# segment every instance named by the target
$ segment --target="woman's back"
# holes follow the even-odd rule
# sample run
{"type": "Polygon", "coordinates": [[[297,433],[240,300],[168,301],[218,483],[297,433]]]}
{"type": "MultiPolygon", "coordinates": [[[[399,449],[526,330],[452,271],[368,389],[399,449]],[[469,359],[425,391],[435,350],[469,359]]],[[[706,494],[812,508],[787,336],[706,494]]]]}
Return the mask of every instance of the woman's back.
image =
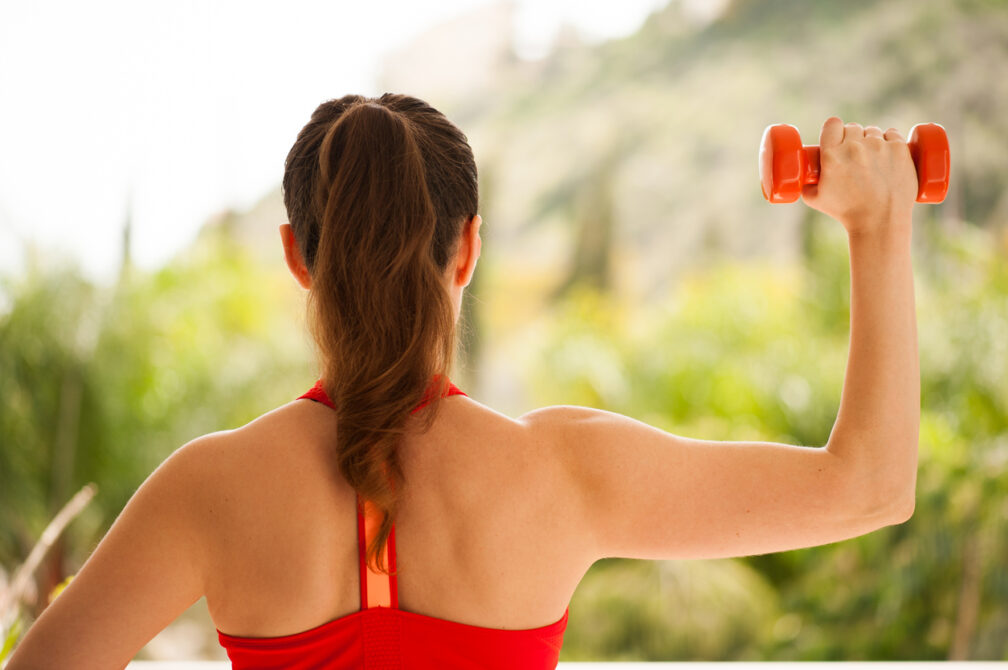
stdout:
{"type": "MultiPolygon", "coordinates": [[[[429,431],[405,438],[401,450],[406,485],[395,527],[399,605],[403,610],[476,626],[507,629],[537,628],[560,620],[577,583],[592,561],[576,559],[588,553],[576,533],[580,526],[558,498],[565,474],[555,448],[544,448],[536,423],[509,419],[462,395],[442,400],[437,419],[429,431]]],[[[332,433],[338,429],[334,412],[322,404],[299,399],[238,430],[214,435],[190,446],[195,468],[205,470],[207,479],[200,483],[208,496],[208,536],[217,538],[208,557],[207,600],[216,626],[227,634],[252,637],[274,637],[303,631],[359,610],[356,493],[331,467],[332,433]]]]}

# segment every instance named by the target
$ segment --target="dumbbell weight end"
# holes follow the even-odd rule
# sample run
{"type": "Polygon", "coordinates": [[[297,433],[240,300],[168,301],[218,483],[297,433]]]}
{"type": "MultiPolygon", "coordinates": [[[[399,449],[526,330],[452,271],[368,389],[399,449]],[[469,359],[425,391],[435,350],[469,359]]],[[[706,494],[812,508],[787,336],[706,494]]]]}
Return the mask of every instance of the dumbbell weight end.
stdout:
{"type": "Polygon", "coordinates": [[[950,152],[946,131],[941,125],[933,123],[916,124],[911,130],[907,144],[918,175],[918,193],[916,198],[918,202],[935,204],[943,202],[947,194],[950,177],[950,152]]]}
{"type": "Polygon", "coordinates": [[[767,127],[762,138],[759,156],[760,180],[764,198],[773,203],[788,203],[796,201],[800,197],[803,184],[818,184],[820,171],[819,146],[802,146],[799,130],[795,126],[787,124],[775,124],[767,127]]]}

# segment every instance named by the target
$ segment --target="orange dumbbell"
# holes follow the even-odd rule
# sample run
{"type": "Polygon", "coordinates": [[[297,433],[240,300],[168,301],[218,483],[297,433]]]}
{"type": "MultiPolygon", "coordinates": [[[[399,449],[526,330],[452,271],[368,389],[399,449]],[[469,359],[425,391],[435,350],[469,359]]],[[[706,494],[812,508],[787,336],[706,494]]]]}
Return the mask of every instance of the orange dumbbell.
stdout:
{"type": "MultiPolygon", "coordinates": [[[[802,145],[798,128],[787,124],[775,124],[767,127],[763,135],[759,155],[759,168],[763,196],[772,203],[790,203],[798,199],[805,184],[818,184],[820,175],[820,150],[818,145],[802,145]]],[[[918,175],[918,192],[916,201],[926,203],[939,203],[943,201],[948,190],[950,166],[949,144],[945,130],[940,124],[928,123],[915,125],[910,132],[908,147],[918,175]]]]}

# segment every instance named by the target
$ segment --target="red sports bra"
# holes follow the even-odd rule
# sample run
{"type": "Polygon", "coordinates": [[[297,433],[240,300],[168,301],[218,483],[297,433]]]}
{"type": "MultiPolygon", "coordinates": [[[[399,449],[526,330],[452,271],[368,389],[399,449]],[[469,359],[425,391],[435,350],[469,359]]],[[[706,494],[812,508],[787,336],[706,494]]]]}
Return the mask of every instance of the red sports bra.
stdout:
{"type": "MultiPolygon", "coordinates": [[[[303,632],[280,637],[252,638],[232,636],[218,631],[220,644],[225,648],[235,670],[253,670],[364,669],[368,670],[401,669],[484,669],[497,670],[555,668],[567,623],[567,612],[555,623],[537,629],[509,630],[471,626],[398,609],[394,527],[385,551],[386,563],[393,574],[386,575],[372,571],[366,563],[365,548],[377,525],[377,519],[366,503],[358,506],[358,550],[361,602],[361,610],[303,632]]],[[[320,382],[302,397],[333,406],[320,382]]],[[[465,394],[450,383],[443,397],[465,394]]],[[[428,398],[414,412],[430,403],[428,398]]]]}

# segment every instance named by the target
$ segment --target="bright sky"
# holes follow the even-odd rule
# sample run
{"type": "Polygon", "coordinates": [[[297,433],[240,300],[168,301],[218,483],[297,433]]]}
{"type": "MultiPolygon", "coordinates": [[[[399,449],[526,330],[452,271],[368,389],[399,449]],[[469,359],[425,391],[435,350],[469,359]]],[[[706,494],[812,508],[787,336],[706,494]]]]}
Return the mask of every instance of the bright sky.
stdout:
{"type": "MultiPolygon", "coordinates": [[[[246,208],[280,182],[284,157],[298,131],[319,101],[352,92],[373,94],[381,55],[435,24],[491,2],[487,0],[416,0],[252,2],[248,0],[36,0],[0,2],[0,275],[20,272],[25,240],[48,252],[76,259],[92,278],[113,277],[120,256],[120,237],[128,200],[132,202],[134,259],[144,267],[157,267],[189,242],[207,217],[228,207],[246,208]]],[[[598,40],[632,33],[663,0],[517,0],[516,42],[523,54],[541,53],[562,23],[574,24],[586,37],[598,40]]]]}

